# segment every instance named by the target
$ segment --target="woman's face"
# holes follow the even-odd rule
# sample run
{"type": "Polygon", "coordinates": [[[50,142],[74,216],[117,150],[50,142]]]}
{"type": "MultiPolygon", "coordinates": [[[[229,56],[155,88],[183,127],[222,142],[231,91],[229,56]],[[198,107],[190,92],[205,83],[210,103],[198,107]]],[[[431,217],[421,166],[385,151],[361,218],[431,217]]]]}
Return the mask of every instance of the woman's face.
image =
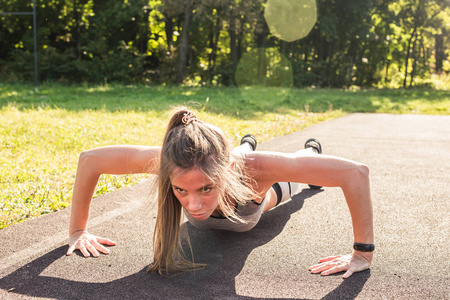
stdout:
{"type": "Polygon", "coordinates": [[[218,208],[218,192],[217,188],[212,181],[205,177],[199,169],[195,168],[186,172],[176,167],[170,178],[174,194],[180,202],[183,207],[187,210],[192,217],[199,220],[205,220],[218,208]]]}

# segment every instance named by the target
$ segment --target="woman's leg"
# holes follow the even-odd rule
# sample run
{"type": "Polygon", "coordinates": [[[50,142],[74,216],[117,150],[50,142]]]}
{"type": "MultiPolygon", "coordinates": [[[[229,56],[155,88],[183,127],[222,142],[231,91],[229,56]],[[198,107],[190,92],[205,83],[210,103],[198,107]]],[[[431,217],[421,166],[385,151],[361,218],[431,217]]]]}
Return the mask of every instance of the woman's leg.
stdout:
{"type": "MultiPolygon", "coordinates": [[[[307,150],[311,150],[315,153],[320,154],[322,153],[322,147],[320,143],[317,139],[311,138],[305,142],[304,148],[307,150]]],[[[320,189],[323,187],[319,186],[313,185],[308,184],[311,189],[320,189]]]]}
{"type": "MultiPolygon", "coordinates": [[[[291,182],[279,182],[274,184],[268,192],[266,196],[266,202],[264,211],[267,211],[275,207],[281,203],[287,200],[291,199],[292,196],[296,194],[299,187],[301,183],[291,182]]],[[[316,139],[312,138],[305,141],[305,149],[298,150],[296,153],[308,155],[317,155],[322,153],[322,148],[320,142],[316,139]]],[[[320,189],[321,186],[308,185],[312,189],[320,189]]]]}
{"type": "Polygon", "coordinates": [[[269,210],[277,206],[281,203],[291,199],[291,197],[297,193],[300,183],[292,182],[278,182],[273,185],[269,190],[266,195],[266,200],[265,205],[264,212],[269,210]]]}
{"type": "Polygon", "coordinates": [[[237,147],[234,148],[233,151],[234,154],[246,153],[254,151],[256,149],[257,143],[256,138],[252,135],[250,134],[246,134],[241,140],[241,144],[237,147]]]}

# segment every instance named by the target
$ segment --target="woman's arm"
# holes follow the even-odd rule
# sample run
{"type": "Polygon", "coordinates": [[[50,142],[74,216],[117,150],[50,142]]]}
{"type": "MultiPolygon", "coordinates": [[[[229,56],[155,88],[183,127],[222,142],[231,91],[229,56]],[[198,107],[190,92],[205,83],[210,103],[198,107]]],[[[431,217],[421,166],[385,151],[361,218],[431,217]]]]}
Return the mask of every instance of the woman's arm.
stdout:
{"type": "MultiPolygon", "coordinates": [[[[304,152],[300,153],[289,154],[270,152],[254,152],[247,156],[253,157],[254,173],[260,187],[266,187],[276,182],[283,181],[299,182],[328,187],[340,187],[343,191],[352,219],[354,238],[354,242],[369,244],[374,242],[372,204],[370,192],[369,175],[369,170],[367,166],[353,161],[337,157],[304,152]]],[[[366,269],[371,265],[373,253],[354,251],[348,263],[331,259],[324,259],[320,265],[314,266],[313,272],[321,272],[326,275],[347,270],[343,277],[348,277],[354,272],[366,269]],[[360,260],[355,261],[358,257],[360,260]]]]}
{"type": "Polygon", "coordinates": [[[109,244],[114,243],[106,239],[101,239],[95,240],[86,232],[90,205],[93,194],[99,178],[101,174],[108,174],[157,173],[160,151],[160,147],[130,146],[108,146],[94,149],[82,152],[79,159],[78,166],[73,193],[69,232],[70,237],[68,255],[69,255],[76,249],[80,249],[85,256],[89,256],[90,251],[94,256],[98,256],[98,250],[107,254],[107,249],[99,244],[103,242],[109,244]],[[90,239],[85,239],[88,234],[90,239]]]}

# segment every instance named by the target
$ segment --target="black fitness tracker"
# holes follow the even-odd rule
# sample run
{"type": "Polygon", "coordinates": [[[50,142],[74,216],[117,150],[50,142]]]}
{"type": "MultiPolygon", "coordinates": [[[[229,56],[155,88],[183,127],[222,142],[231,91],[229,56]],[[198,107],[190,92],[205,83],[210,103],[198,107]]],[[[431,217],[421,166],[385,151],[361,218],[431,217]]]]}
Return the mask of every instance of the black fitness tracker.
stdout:
{"type": "Polygon", "coordinates": [[[355,242],[353,246],[353,249],[358,251],[365,252],[372,252],[376,249],[375,248],[374,244],[370,244],[358,243],[355,242]]]}

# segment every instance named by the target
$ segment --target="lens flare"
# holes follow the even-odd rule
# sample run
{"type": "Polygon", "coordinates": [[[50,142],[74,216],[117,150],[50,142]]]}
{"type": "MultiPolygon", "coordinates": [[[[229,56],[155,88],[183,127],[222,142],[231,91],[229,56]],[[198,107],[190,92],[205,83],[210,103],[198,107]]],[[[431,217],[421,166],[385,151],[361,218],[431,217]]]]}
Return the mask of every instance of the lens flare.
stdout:
{"type": "Polygon", "coordinates": [[[268,0],[265,10],[264,15],[271,32],[276,37],[285,41],[290,42],[306,37],[313,27],[317,19],[317,9],[315,0],[268,0]]]}
{"type": "Polygon", "coordinates": [[[251,101],[259,99],[263,95],[268,93],[270,88],[270,94],[275,95],[278,100],[282,100],[288,95],[293,84],[293,79],[292,68],[289,60],[285,57],[275,48],[256,48],[244,54],[241,59],[237,67],[235,78],[237,84],[244,99],[251,101]]]}

